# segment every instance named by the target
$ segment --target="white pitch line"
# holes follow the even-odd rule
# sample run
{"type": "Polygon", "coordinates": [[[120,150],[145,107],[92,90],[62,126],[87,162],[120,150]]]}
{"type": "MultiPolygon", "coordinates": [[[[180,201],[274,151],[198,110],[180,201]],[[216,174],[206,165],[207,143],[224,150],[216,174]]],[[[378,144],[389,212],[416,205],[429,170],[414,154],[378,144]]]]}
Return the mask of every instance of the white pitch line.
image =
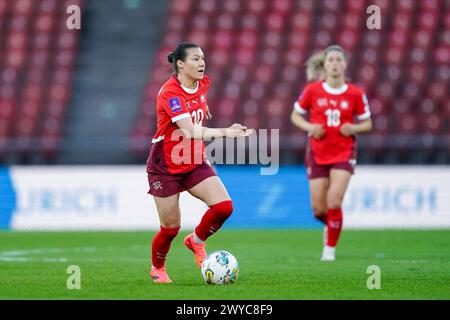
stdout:
{"type": "MultiPolygon", "coordinates": [[[[0,262],[40,262],[63,263],[68,261],[69,259],[65,257],[49,257],[48,254],[59,254],[64,253],[65,256],[69,253],[93,253],[98,251],[98,247],[76,247],[74,248],[37,248],[21,250],[17,249],[5,251],[0,251],[0,262]],[[38,257],[33,257],[34,255],[38,257]]],[[[104,261],[131,261],[135,262],[142,261],[146,261],[149,259],[120,257],[110,258],[103,258],[77,257],[76,260],[81,261],[99,262],[104,261]]],[[[142,246],[135,245],[128,247],[130,251],[138,251],[145,250],[148,246],[142,246]]],[[[102,250],[113,251],[117,250],[118,247],[103,247],[102,250]]]]}

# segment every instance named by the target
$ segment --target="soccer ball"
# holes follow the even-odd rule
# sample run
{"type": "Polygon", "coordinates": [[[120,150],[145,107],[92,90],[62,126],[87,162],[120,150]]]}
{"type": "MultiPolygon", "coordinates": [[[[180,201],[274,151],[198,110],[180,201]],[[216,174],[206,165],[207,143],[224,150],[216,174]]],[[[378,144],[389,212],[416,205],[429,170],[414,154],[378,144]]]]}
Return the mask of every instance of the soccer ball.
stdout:
{"type": "Polygon", "coordinates": [[[227,284],[235,282],[238,276],[239,270],[239,266],[237,261],[235,257],[230,253],[226,251],[217,251],[208,255],[204,261],[201,269],[202,275],[205,281],[209,284],[227,284]]]}

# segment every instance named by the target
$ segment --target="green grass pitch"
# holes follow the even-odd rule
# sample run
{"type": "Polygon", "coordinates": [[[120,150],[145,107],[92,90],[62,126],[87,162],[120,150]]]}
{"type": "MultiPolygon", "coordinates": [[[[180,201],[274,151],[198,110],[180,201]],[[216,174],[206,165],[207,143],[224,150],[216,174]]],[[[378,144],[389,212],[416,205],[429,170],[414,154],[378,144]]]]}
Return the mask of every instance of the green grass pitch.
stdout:
{"type": "Polygon", "coordinates": [[[0,299],[165,299],[175,300],[184,299],[262,299],[450,299],[450,230],[420,231],[364,231],[344,230],[337,251],[337,260],[333,262],[320,262],[322,230],[250,230],[224,229],[208,240],[207,250],[212,251],[221,249],[229,251],[235,255],[240,265],[240,274],[236,283],[224,286],[206,285],[194,262],[193,255],[181,244],[186,233],[182,231],[174,241],[167,262],[167,268],[174,284],[153,284],[148,276],[149,268],[150,244],[154,232],[0,232],[0,299]],[[66,283],[69,276],[66,272],[68,265],[78,265],[81,270],[81,290],[69,290],[66,283]],[[367,268],[371,265],[378,265],[381,271],[381,288],[369,290],[366,285],[368,277],[367,268]]]}

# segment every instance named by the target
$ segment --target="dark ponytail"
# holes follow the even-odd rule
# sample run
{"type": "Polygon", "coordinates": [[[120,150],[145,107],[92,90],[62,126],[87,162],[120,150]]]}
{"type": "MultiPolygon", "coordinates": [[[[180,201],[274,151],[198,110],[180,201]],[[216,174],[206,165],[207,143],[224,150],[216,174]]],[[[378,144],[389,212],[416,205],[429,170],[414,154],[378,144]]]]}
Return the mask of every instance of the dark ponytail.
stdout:
{"type": "Polygon", "coordinates": [[[191,43],[183,42],[178,45],[173,51],[168,54],[167,58],[168,62],[172,64],[175,72],[177,75],[179,71],[177,63],[178,60],[185,61],[185,60],[187,56],[187,49],[192,48],[198,48],[198,45],[191,43]]]}
{"type": "Polygon", "coordinates": [[[173,63],[173,60],[174,56],[173,52],[170,52],[167,57],[168,58],[168,62],[171,63],[173,63]]]}

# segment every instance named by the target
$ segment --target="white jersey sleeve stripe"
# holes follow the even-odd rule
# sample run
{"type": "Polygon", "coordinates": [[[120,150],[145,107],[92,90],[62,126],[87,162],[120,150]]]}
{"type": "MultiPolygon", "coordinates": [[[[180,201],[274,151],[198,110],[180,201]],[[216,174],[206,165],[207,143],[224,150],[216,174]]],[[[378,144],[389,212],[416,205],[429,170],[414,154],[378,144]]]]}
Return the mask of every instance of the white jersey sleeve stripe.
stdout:
{"type": "Polygon", "coordinates": [[[307,110],[303,109],[298,102],[295,102],[294,105],[294,109],[301,114],[306,114],[307,112],[307,110]]]}
{"type": "Polygon", "coordinates": [[[181,114],[172,118],[171,121],[174,123],[180,120],[190,117],[190,114],[188,113],[184,113],[182,114],[181,114]]]}
{"type": "Polygon", "coordinates": [[[152,143],[156,143],[161,141],[164,140],[165,136],[163,135],[161,136],[160,136],[157,138],[152,139],[152,143]]]}
{"type": "Polygon", "coordinates": [[[370,118],[371,114],[371,113],[372,112],[368,111],[363,114],[357,116],[357,119],[360,120],[365,120],[369,118],[370,118]]]}

